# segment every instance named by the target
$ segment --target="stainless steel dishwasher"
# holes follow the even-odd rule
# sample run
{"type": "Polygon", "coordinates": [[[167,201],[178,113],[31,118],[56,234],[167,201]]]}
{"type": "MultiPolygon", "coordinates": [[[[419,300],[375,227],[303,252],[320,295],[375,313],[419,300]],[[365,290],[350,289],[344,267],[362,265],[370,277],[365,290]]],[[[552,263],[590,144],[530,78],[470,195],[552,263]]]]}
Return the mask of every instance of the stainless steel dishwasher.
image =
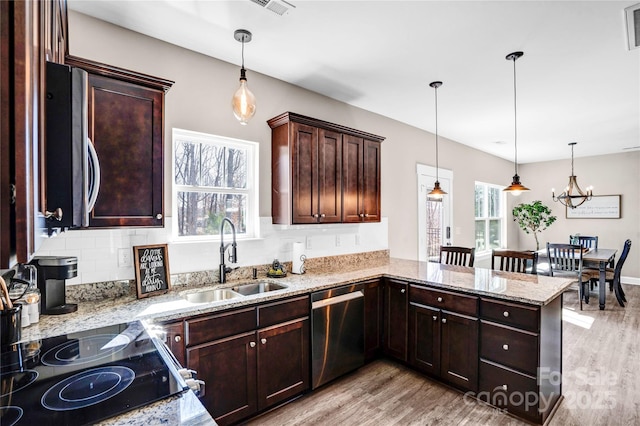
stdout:
{"type": "Polygon", "coordinates": [[[346,373],[364,365],[364,296],[362,284],[357,284],[311,293],[312,313],[311,319],[312,335],[312,390],[346,373]]]}

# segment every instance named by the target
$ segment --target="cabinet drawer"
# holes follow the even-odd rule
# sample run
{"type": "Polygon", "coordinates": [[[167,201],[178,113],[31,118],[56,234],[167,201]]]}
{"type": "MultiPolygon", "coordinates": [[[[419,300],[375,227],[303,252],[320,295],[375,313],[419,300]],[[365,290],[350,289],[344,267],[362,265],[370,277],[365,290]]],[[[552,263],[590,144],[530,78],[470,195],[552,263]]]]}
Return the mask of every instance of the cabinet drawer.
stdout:
{"type": "Polygon", "coordinates": [[[481,298],[480,303],[480,310],[482,318],[493,321],[534,332],[539,331],[539,321],[540,309],[536,307],[532,307],[505,302],[481,298]]]}
{"type": "Polygon", "coordinates": [[[307,296],[281,301],[259,306],[257,307],[258,313],[258,327],[265,327],[309,315],[310,306],[309,297],[307,296]]]}
{"type": "Polygon", "coordinates": [[[535,423],[540,423],[540,415],[538,408],[540,400],[536,378],[518,372],[507,368],[502,367],[487,361],[480,360],[479,383],[479,390],[478,399],[479,399],[501,409],[505,409],[511,413],[529,420],[535,423]]]}
{"type": "Polygon", "coordinates": [[[478,310],[478,298],[473,296],[469,296],[456,293],[439,290],[412,284],[410,287],[410,301],[425,305],[436,307],[442,309],[472,316],[477,316],[478,310]]]}
{"type": "Polygon", "coordinates": [[[186,321],[186,345],[191,346],[215,340],[236,334],[255,330],[256,326],[256,311],[254,307],[251,308],[241,309],[201,318],[190,319],[186,321]]]}
{"type": "Polygon", "coordinates": [[[480,353],[481,357],[530,374],[536,375],[538,363],[538,335],[533,333],[522,331],[509,327],[482,321],[480,339],[481,349],[480,353]]]}

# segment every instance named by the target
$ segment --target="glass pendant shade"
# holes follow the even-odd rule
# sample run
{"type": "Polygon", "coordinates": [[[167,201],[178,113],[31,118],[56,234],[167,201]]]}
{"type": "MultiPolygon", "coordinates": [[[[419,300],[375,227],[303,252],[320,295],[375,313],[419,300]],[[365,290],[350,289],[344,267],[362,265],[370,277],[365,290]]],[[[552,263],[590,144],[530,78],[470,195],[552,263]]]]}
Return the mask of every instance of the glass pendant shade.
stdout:
{"type": "Polygon", "coordinates": [[[519,196],[522,192],[529,191],[530,189],[521,184],[519,174],[518,176],[517,174],[513,176],[513,180],[511,184],[507,187],[503,189],[503,191],[508,192],[515,196],[519,196]]]}
{"type": "Polygon", "coordinates": [[[434,186],[434,188],[427,194],[428,200],[433,201],[442,201],[443,196],[447,194],[447,193],[440,188],[440,184],[439,181],[435,181],[434,186]]]}
{"type": "Polygon", "coordinates": [[[243,125],[246,125],[250,119],[254,116],[256,109],[256,100],[254,95],[248,88],[245,69],[241,69],[240,85],[232,99],[232,106],[234,115],[239,122],[243,125]]]}

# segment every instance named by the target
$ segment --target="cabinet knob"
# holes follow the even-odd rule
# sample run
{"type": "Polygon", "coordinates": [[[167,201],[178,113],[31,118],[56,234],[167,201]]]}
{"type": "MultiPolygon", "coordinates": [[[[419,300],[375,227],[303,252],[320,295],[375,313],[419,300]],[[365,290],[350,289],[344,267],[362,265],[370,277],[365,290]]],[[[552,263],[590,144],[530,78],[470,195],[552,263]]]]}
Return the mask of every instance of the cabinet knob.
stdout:
{"type": "Polygon", "coordinates": [[[503,344],[503,348],[505,351],[509,350],[509,345],[507,344],[503,344]]]}
{"type": "Polygon", "coordinates": [[[160,220],[161,219],[163,218],[163,214],[159,213],[157,214],[156,215],[156,219],[160,220]]]}
{"type": "Polygon", "coordinates": [[[504,311],[503,315],[505,316],[503,317],[509,317],[509,313],[508,311],[504,311]]]}
{"type": "Polygon", "coordinates": [[[432,317],[434,321],[437,321],[437,316],[436,315],[432,315],[434,316],[432,317]]]}
{"type": "Polygon", "coordinates": [[[503,390],[506,391],[508,390],[508,386],[505,384],[503,384],[502,387],[503,390]]]}
{"type": "Polygon", "coordinates": [[[262,338],[261,341],[261,342],[263,345],[266,344],[267,340],[266,338],[262,338]]]}
{"type": "Polygon", "coordinates": [[[324,213],[319,216],[322,218],[326,217],[326,216],[324,213]]]}
{"type": "Polygon", "coordinates": [[[442,297],[438,297],[437,300],[439,302],[443,302],[443,298],[442,297]]]}
{"type": "Polygon", "coordinates": [[[359,217],[363,218],[365,216],[364,213],[360,213],[359,216],[359,217]]]}
{"type": "Polygon", "coordinates": [[[364,214],[364,217],[367,218],[371,215],[368,214],[364,214]]]}
{"type": "Polygon", "coordinates": [[[447,322],[446,318],[443,318],[442,321],[442,323],[446,323],[447,322]]]}
{"type": "Polygon", "coordinates": [[[249,344],[251,348],[254,348],[256,345],[256,343],[252,341],[249,343],[249,344]]]}
{"type": "Polygon", "coordinates": [[[180,335],[177,335],[174,337],[174,341],[177,342],[181,342],[182,338],[180,335]]]}
{"type": "Polygon", "coordinates": [[[317,213],[313,215],[314,218],[318,218],[319,216],[317,213]]]}
{"type": "Polygon", "coordinates": [[[405,293],[406,290],[403,288],[401,289],[401,293],[405,293]]]}

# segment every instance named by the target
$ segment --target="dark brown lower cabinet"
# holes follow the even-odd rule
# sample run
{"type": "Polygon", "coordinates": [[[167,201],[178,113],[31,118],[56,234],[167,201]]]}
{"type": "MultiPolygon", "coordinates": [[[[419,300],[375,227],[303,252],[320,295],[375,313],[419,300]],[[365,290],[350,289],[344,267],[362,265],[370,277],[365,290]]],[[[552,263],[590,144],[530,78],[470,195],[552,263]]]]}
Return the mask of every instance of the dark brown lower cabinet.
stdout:
{"type": "Polygon", "coordinates": [[[411,303],[409,318],[409,364],[416,369],[439,378],[461,389],[475,391],[478,386],[478,319],[464,315],[441,310],[437,308],[411,303]]]}
{"type": "Polygon", "coordinates": [[[407,359],[407,342],[408,288],[409,286],[407,282],[391,279],[384,279],[384,305],[383,314],[384,320],[383,343],[383,352],[389,356],[405,362],[407,359]]]}
{"type": "Polygon", "coordinates": [[[363,282],[365,307],[364,316],[364,333],[365,361],[371,360],[380,354],[382,347],[382,334],[383,314],[382,310],[383,304],[383,285],[380,279],[363,282]]]}
{"type": "Polygon", "coordinates": [[[261,305],[256,308],[246,308],[202,318],[186,319],[187,333],[186,366],[198,372],[198,378],[206,383],[206,392],[201,401],[220,426],[236,423],[303,392],[310,386],[309,344],[309,297],[300,297],[292,299],[261,305]],[[229,329],[238,334],[222,337],[229,329]],[[247,330],[251,319],[253,330],[247,330]],[[274,320],[283,321],[273,325],[274,320]],[[248,331],[238,333],[242,328],[248,331]]]}

